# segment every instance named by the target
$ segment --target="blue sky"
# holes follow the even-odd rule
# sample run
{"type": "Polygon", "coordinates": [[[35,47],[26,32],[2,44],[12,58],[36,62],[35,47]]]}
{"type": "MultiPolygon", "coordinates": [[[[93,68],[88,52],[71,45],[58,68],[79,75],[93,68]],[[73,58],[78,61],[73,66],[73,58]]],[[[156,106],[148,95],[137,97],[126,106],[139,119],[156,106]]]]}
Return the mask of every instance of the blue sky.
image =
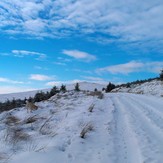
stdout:
{"type": "Polygon", "coordinates": [[[163,4],[162,0],[146,0],[142,1],[138,0],[93,0],[38,0],[0,0],[0,48],[0,93],[16,92],[44,88],[48,88],[54,85],[73,83],[79,81],[86,81],[102,83],[107,83],[110,81],[114,83],[121,83],[146,78],[157,77],[163,66],[163,4]]]}

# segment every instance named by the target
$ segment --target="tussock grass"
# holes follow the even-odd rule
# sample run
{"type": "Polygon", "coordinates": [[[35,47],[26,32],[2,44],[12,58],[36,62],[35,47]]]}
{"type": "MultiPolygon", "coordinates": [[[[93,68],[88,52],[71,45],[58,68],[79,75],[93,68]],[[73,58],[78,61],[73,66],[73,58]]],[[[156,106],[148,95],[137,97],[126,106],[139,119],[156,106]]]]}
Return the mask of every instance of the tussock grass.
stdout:
{"type": "Polygon", "coordinates": [[[28,134],[24,131],[22,130],[24,129],[13,127],[9,127],[6,129],[5,138],[6,143],[11,144],[14,146],[16,146],[16,144],[20,142],[29,140],[30,139],[30,135],[28,134]]]}
{"type": "Polygon", "coordinates": [[[3,161],[7,159],[6,154],[4,153],[0,153],[0,161],[3,161]]]}
{"type": "Polygon", "coordinates": [[[27,124],[28,124],[36,122],[38,120],[37,115],[33,115],[35,116],[32,116],[28,118],[24,121],[26,125],[27,124]]]}
{"type": "Polygon", "coordinates": [[[88,109],[89,112],[92,112],[94,108],[95,104],[91,104],[89,108],[88,109]]]}
{"type": "Polygon", "coordinates": [[[54,115],[51,116],[47,119],[46,120],[41,126],[39,130],[39,132],[43,135],[48,135],[54,133],[51,131],[51,127],[49,123],[53,116],[54,115]]]}
{"type": "Polygon", "coordinates": [[[12,115],[8,115],[10,116],[6,117],[5,124],[11,126],[11,125],[15,125],[20,123],[20,119],[17,117],[12,115]]]}
{"type": "Polygon", "coordinates": [[[93,126],[90,122],[85,125],[80,133],[80,137],[84,139],[85,139],[86,134],[89,132],[94,130],[94,127],[93,126]]]}
{"type": "Polygon", "coordinates": [[[87,95],[90,96],[97,96],[97,98],[102,99],[103,99],[104,95],[101,91],[93,91],[95,92],[92,91],[90,92],[88,92],[87,95]]]}
{"type": "Polygon", "coordinates": [[[99,99],[103,99],[104,97],[104,95],[101,91],[100,94],[98,96],[99,99]]]}

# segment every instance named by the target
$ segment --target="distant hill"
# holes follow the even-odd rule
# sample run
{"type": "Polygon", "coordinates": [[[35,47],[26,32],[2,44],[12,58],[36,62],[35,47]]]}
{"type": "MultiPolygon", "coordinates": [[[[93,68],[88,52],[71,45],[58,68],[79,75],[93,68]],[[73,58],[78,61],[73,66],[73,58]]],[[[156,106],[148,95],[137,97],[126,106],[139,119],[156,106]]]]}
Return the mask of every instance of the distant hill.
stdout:
{"type": "MultiPolygon", "coordinates": [[[[5,102],[7,99],[12,100],[13,98],[18,99],[23,99],[31,97],[34,97],[37,92],[41,91],[45,92],[50,91],[51,88],[47,89],[37,90],[25,92],[14,93],[6,94],[0,94],[0,102],[5,102]]],[[[102,90],[103,87],[106,87],[106,85],[96,83],[84,82],[80,82],[79,85],[80,89],[82,90],[86,90],[93,91],[96,87],[97,89],[98,90],[102,90]]],[[[73,90],[75,86],[75,82],[74,84],[67,84],[66,87],[67,90],[73,90]]],[[[58,88],[60,88],[59,85],[58,88]]]]}

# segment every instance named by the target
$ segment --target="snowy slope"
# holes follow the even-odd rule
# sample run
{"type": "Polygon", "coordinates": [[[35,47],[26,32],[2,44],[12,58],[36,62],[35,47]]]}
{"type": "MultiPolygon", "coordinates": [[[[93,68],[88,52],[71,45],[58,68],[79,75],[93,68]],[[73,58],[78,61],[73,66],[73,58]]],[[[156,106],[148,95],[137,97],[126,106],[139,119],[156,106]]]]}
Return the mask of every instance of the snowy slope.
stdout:
{"type": "MultiPolygon", "coordinates": [[[[33,97],[34,97],[34,96],[38,91],[42,91],[45,92],[50,91],[50,88],[48,89],[37,90],[25,92],[16,93],[4,94],[0,94],[0,102],[5,102],[7,99],[12,100],[13,98],[18,99],[22,99],[22,100],[26,98],[33,97]]],[[[80,82],[79,85],[80,85],[80,89],[83,90],[88,90],[93,91],[96,87],[98,90],[102,90],[103,87],[107,87],[106,86],[101,84],[95,83],[84,82],[80,82]]],[[[67,90],[73,90],[75,88],[75,84],[70,84],[66,85],[67,90]]],[[[58,88],[60,88],[59,85],[58,88]]]]}
{"type": "MultiPolygon", "coordinates": [[[[106,87],[106,85],[97,83],[85,82],[81,82],[80,81],[79,86],[81,90],[85,90],[94,91],[95,88],[100,91],[103,90],[101,89],[106,87]]],[[[66,86],[67,90],[74,90],[76,83],[72,84],[70,84],[66,86]]]]}
{"type": "Polygon", "coordinates": [[[142,84],[135,84],[131,85],[131,88],[129,88],[123,87],[114,89],[113,92],[125,92],[132,93],[143,94],[150,95],[159,96],[163,96],[163,83],[162,81],[154,80],[153,81],[144,83],[142,84]]]}
{"type": "MultiPolygon", "coordinates": [[[[33,97],[34,97],[34,95],[39,91],[37,90],[33,90],[35,91],[22,92],[16,93],[4,94],[0,94],[0,102],[5,102],[7,99],[12,100],[13,98],[18,99],[22,99],[22,100],[26,98],[33,97]]],[[[45,90],[41,90],[45,92],[51,90],[49,89],[43,89],[45,90]]]]}
{"type": "Polygon", "coordinates": [[[64,94],[55,95],[50,100],[38,103],[39,109],[28,114],[25,108],[20,108],[0,114],[0,159],[3,161],[7,160],[8,163],[17,163],[21,162],[26,163],[61,163],[86,163],[84,162],[93,163],[162,163],[163,157],[163,106],[163,98],[141,95],[136,95],[124,93],[118,93],[104,94],[104,98],[100,99],[95,96],[91,96],[81,92],[73,92],[71,91],[64,94]],[[88,124],[94,127],[86,135],[84,139],[80,137],[81,130],[88,124]],[[11,117],[12,116],[17,117],[18,120],[11,123],[7,117],[11,117]],[[16,129],[18,129],[17,139],[15,141],[13,134],[16,129]],[[36,120],[31,123],[27,123],[29,116],[36,120]],[[94,104],[94,108],[92,112],[87,109],[94,104]],[[22,138],[23,133],[28,139],[22,138]]]}

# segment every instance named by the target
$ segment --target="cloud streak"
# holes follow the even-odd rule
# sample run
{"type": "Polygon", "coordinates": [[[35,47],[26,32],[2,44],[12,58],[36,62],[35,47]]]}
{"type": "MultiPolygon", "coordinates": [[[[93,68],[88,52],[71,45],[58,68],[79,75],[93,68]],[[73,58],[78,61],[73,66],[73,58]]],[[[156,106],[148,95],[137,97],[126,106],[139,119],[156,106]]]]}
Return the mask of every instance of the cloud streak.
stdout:
{"type": "Polygon", "coordinates": [[[51,81],[46,83],[45,85],[48,86],[59,86],[63,84],[74,84],[79,82],[83,82],[85,80],[73,79],[75,80],[63,81],[56,81],[58,80],[54,81],[51,81]]]}
{"type": "Polygon", "coordinates": [[[46,81],[51,80],[54,78],[46,75],[40,74],[31,74],[29,78],[31,80],[42,81],[46,81]]]}
{"type": "Polygon", "coordinates": [[[87,62],[92,61],[96,60],[96,56],[93,55],[86,52],[81,51],[77,50],[63,50],[62,53],[66,55],[74,58],[77,59],[85,61],[89,61],[87,62]]]}
{"type": "Polygon", "coordinates": [[[130,62],[122,64],[115,65],[102,68],[97,69],[96,72],[99,73],[103,73],[120,74],[125,74],[125,75],[136,72],[146,72],[159,73],[163,66],[163,62],[148,62],[134,61],[130,61],[130,62]]]}
{"type": "Polygon", "coordinates": [[[47,57],[46,54],[41,53],[37,52],[22,50],[12,50],[12,55],[13,53],[15,57],[19,57],[32,56],[37,56],[37,60],[42,60],[46,58],[47,57]]]}

